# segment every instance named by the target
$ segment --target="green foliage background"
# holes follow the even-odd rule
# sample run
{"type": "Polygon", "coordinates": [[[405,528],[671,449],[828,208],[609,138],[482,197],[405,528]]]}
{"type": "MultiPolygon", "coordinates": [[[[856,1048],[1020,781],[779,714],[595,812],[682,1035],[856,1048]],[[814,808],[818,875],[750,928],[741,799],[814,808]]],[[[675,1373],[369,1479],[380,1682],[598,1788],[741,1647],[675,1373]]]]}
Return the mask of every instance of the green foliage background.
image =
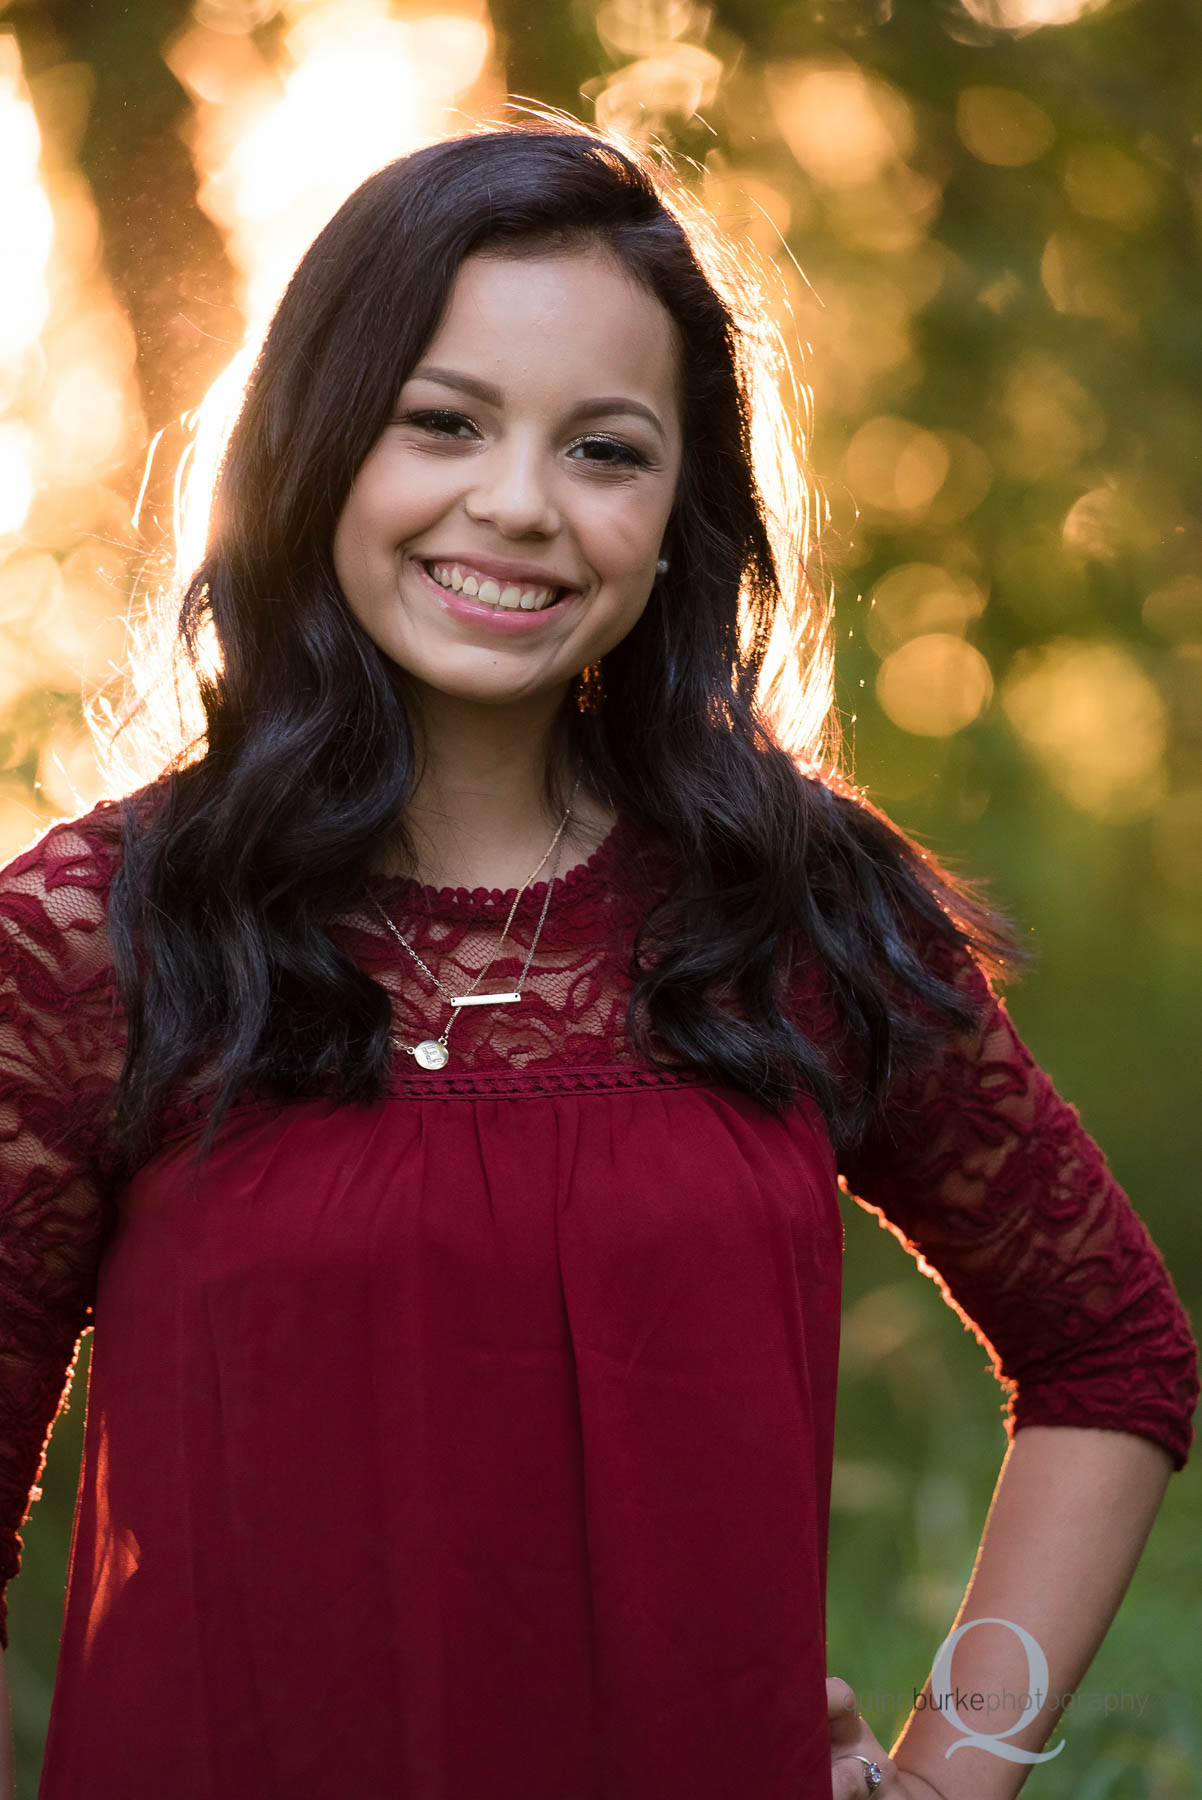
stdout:
{"type": "MultiPolygon", "coordinates": [[[[1197,12],[1175,0],[1116,0],[1073,23],[1023,31],[993,29],[955,2],[739,0],[736,4],[644,8],[651,47],[691,44],[720,59],[724,78],[699,119],[664,113],[661,131],[700,166],[783,199],[788,249],[806,275],[793,292],[816,402],[812,464],[832,506],[829,567],[837,601],[839,702],[855,777],[897,820],[958,868],[983,877],[1032,932],[1041,956],[1007,1001],[1020,1033],[1103,1147],[1194,1310],[1202,1284],[1196,1220],[1202,1056],[1202,582],[1202,316],[1198,308],[1202,41],[1197,12]],[[1017,728],[1001,698],[1021,662],[1054,644],[1116,648],[1159,697],[1165,733],[1148,801],[1115,813],[1081,806],[1017,728]],[[881,654],[868,623],[875,586],[891,569],[919,562],[973,582],[987,604],[963,630],[992,673],[993,699],[964,729],[941,737],[900,730],[876,699],[881,654]],[[901,159],[921,187],[818,180],[791,151],[773,93],[808,70],[856,70],[904,101],[913,134],[901,159]],[[979,500],[956,516],[873,507],[855,493],[847,451],[866,422],[884,416],[949,434],[969,468],[989,469],[979,500]],[[984,160],[964,142],[964,91],[984,86],[1033,102],[1052,129],[1044,150],[1015,165],[984,160]],[[1063,522],[1084,494],[1104,496],[1075,538],[1063,522]]],[[[963,1590],[1004,1446],[998,1395],[981,1350],[876,1220],[848,1204],[845,1338],[830,1580],[829,1666],[865,1694],[908,1693],[922,1682],[963,1590]]],[[[96,69],[93,108],[79,153],[101,207],[112,278],[137,326],[143,391],[152,428],[199,398],[222,350],[196,340],[165,347],[164,323],[181,290],[228,314],[230,286],[213,231],[200,214],[177,130],[187,105],[158,54],[187,9],[150,0],[33,6],[8,8],[31,70],[82,59],[96,69]],[[170,253],[131,251],[129,220],[161,218],[170,253]]],[[[1202,1470],[1176,1475],[1138,1574],[1084,1689],[1137,1697],[1119,1714],[1084,1710],[1064,1725],[1064,1754],[1032,1775],[1026,1791],[1051,1800],[1188,1800],[1202,1756],[1196,1685],[1202,1618],[1202,1470]]],[[[32,1799],[51,1692],[83,1417],[86,1341],[70,1409],[60,1417],[11,1604],[10,1676],[23,1798],[32,1799]]],[[[491,10],[509,89],[585,117],[624,61],[618,8],[496,0],[491,10]]],[[[905,1711],[868,1714],[886,1745],[905,1711]]]]}

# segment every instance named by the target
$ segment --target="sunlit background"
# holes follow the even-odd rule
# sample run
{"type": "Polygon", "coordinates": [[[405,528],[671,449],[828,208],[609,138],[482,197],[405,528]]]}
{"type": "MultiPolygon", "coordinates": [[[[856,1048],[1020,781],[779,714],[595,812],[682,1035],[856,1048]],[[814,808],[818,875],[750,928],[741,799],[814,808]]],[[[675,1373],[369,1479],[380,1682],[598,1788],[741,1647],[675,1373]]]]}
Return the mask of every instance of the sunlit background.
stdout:
{"type": "MultiPolygon", "coordinates": [[[[1187,1300],[1202,1284],[1191,1211],[1202,1142],[1195,1088],[1202,1061],[1202,315],[1198,312],[1202,32],[1178,0],[748,0],[702,7],[687,0],[450,0],[428,5],[368,0],[0,0],[0,861],[114,787],[87,720],[106,717],[153,582],[197,559],[206,482],[253,346],[301,249],[356,183],[391,156],[527,99],[680,152],[689,183],[724,234],[755,244],[773,269],[776,317],[796,339],[825,579],[835,599],[838,708],[850,770],[886,810],[959,867],[986,878],[1039,942],[1041,965],[1010,998],[1015,1020],[1096,1136],[1161,1243],[1187,1300]]],[[[831,1665],[860,1687],[902,1691],[920,1683],[964,1582],[1003,1440],[980,1352],[881,1232],[853,1210],[831,1594],[831,1665]]],[[[1077,1718],[1064,1755],[1030,1779],[1032,1795],[1183,1797],[1202,1736],[1185,1674],[1202,1622],[1202,1587],[1176,1566],[1199,1526],[1201,1481],[1178,1477],[1146,1561],[1088,1685],[1158,1689],[1139,1721],[1077,1718]]],[[[10,1668],[24,1786],[32,1800],[53,1670],[82,1405],[61,1418],[13,1606],[10,1668]]]]}

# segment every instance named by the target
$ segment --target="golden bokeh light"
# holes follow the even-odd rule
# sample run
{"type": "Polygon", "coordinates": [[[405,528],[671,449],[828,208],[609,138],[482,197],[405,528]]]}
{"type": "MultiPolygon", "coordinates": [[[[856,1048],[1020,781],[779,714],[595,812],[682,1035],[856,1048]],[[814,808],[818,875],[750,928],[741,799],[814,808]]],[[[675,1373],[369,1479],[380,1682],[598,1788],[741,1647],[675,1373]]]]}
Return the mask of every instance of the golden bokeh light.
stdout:
{"type": "Polygon", "coordinates": [[[861,271],[854,281],[827,276],[819,300],[801,293],[796,310],[813,347],[812,365],[816,407],[825,414],[845,411],[855,417],[869,405],[883,375],[898,374],[917,367],[912,324],[912,300],[905,286],[895,278],[891,264],[889,273],[869,268],[861,271]]]}
{"type": "Polygon", "coordinates": [[[916,736],[947,737],[965,728],[981,715],[993,695],[993,682],[989,664],[980,651],[956,634],[944,631],[932,631],[908,640],[886,657],[876,676],[876,696],[883,712],[901,730],[916,736]]]}
{"type": "MultiPolygon", "coordinates": [[[[132,329],[116,307],[100,265],[100,241],[94,203],[63,148],[40,128],[14,35],[0,33],[0,239],[5,255],[0,297],[0,697],[5,761],[0,777],[0,859],[22,847],[48,817],[89,806],[106,787],[84,720],[87,689],[111,670],[123,647],[121,589],[131,543],[117,496],[105,483],[118,475],[137,441],[143,425],[133,376],[134,348],[132,329]],[[43,780],[38,758],[48,716],[54,741],[53,780],[43,780]]],[[[49,117],[80,115],[85,71],[72,64],[43,76],[41,101],[49,117]]]]}
{"type": "Polygon", "coordinates": [[[944,526],[959,522],[975,511],[987,495],[993,483],[993,467],[989,458],[975,441],[962,432],[944,430],[937,434],[948,457],[947,475],[926,509],[926,522],[932,526],[944,526]]]}
{"type": "Polygon", "coordinates": [[[1061,171],[1061,183],[1069,200],[1080,214],[1131,230],[1139,229],[1155,215],[1161,205],[1161,180],[1149,164],[1140,162],[1116,145],[1101,143],[1072,145],[1065,153],[1061,171]]]}
{"type": "Polygon", "coordinates": [[[1062,539],[1066,548],[1099,561],[1113,561],[1132,549],[1154,541],[1156,526],[1145,508],[1132,496],[1113,483],[1108,483],[1086,491],[1069,509],[1062,527],[1062,539]]]}
{"type": "Polygon", "coordinates": [[[60,719],[40,741],[38,748],[37,782],[44,803],[58,815],[69,816],[76,810],[77,796],[91,788],[95,781],[95,755],[91,739],[73,723],[60,719]]]}
{"type": "Polygon", "coordinates": [[[713,102],[724,74],[723,61],[703,45],[710,25],[711,9],[682,0],[608,0],[596,10],[596,31],[605,50],[616,59],[626,59],[613,73],[588,82],[582,92],[593,101],[594,119],[598,128],[633,144],[651,145],[670,125],[689,121],[713,102]]]}
{"type": "Polygon", "coordinates": [[[888,167],[873,181],[831,188],[825,207],[831,228],[839,239],[851,246],[891,254],[912,249],[923,242],[942,205],[943,191],[937,180],[917,172],[903,162],[888,167]]]}
{"type": "Polygon", "coordinates": [[[1105,442],[1108,427],[1105,412],[1087,388],[1051,353],[1033,349],[1020,353],[1009,371],[999,399],[1004,429],[991,448],[1005,475],[1033,482],[1065,472],[1105,442]]]}
{"type": "Polygon", "coordinates": [[[984,612],[985,598],[977,584],[940,566],[915,562],[894,567],[874,585],[865,630],[866,639],[879,657],[886,658],[908,640],[928,633],[961,634],[984,612]]]}
{"type": "Polygon", "coordinates": [[[26,519],[34,494],[33,462],[35,446],[32,432],[18,421],[0,421],[0,537],[18,532],[26,519]]]}
{"type": "Polygon", "coordinates": [[[1020,92],[1004,87],[974,85],[962,89],[957,97],[956,116],[957,133],[967,149],[980,161],[1000,167],[1019,167],[1033,162],[1050,148],[1056,137],[1055,125],[1046,111],[1020,92]]]}
{"type": "Polygon", "coordinates": [[[484,7],[403,21],[368,0],[282,0],[276,11],[283,28],[273,59],[227,31],[195,22],[164,51],[171,70],[192,96],[196,110],[189,140],[200,178],[198,201],[221,230],[241,284],[241,303],[252,335],[261,330],[302,251],[354,187],[383,163],[446,129],[446,109],[478,80],[491,48],[491,36],[484,7]]]}
{"type": "Polygon", "coordinates": [[[47,376],[42,414],[41,461],[43,478],[66,485],[83,485],[99,471],[120,465],[130,444],[126,406],[132,372],[132,343],[128,329],[114,310],[98,315],[86,315],[58,336],[54,366],[47,376]]]}
{"type": "Polygon", "coordinates": [[[53,232],[53,214],[40,181],[41,136],[23,78],[16,40],[0,34],[0,167],[5,173],[0,189],[0,228],[5,251],[5,281],[0,287],[0,356],[6,364],[36,342],[48,313],[49,299],[46,272],[53,232]]]}
{"type": "MultiPolygon", "coordinates": [[[[48,265],[53,236],[53,214],[40,178],[41,135],[24,82],[15,38],[0,35],[0,238],[5,250],[4,280],[0,282],[0,392],[8,408],[18,401],[31,351],[36,350],[49,310],[48,265]]],[[[34,436],[18,420],[0,420],[0,538],[21,530],[34,495],[34,436]]]]}
{"type": "Polygon", "coordinates": [[[1044,646],[1019,651],[1001,686],[1002,708],[1023,744],[1041,765],[1049,782],[1081,809],[1105,821],[1126,822],[1155,812],[1165,794],[1166,716],[1159,690],[1126,648],[1115,642],[1057,639],[1044,646]]]}
{"type": "Polygon", "coordinates": [[[875,181],[912,151],[917,140],[912,110],[905,98],[887,82],[870,76],[851,63],[831,65],[813,60],[771,65],[766,71],[766,88],[776,122],[795,159],[812,179],[825,187],[840,189],[875,181]]]}
{"type": "Polygon", "coordinates": [[[1052,233],[1046,242],[1040,266],[1042,284],[1057,312],[1102,320],[1122,332],[1139,330],[1139,315],[1126,301],[1114,277],[1114,264],[1098,245],[1079,232],[1066,230],[1052,233]]]}
{"type": "Polygon", "coordinates": [[[639,58],[603,84],[595,98],[595,121],[600,130],[642,140],[660,131],[669,118],[688,120],[713,101],[724,70],[721,60],[699,45],[672,42],[658,55],[639,58]]]}
{"type": "Polygon", "coordinates": [[[1090,14],[1101,11],[1110,0],[960,0],[965,10],[976,22],[989,28],[1024,33],[1046,26],[1067,26],[1090,14]]]}
{"type": "Polygon", "coordinates": [[[53,555],[46,551],[22,550],[9,555],[0,564],[0,629],[26,627],[32,619],[48,611],[61,579],[60,564],[53,555]]]}
{"type": "Polygon", "coordinates": [[[951,452],[941,436],[894,415],[880,415],[865,422],[854,435],[843,457],[842,473],[859,504],[878,513],[915,516],[924,512],[939,493],[951,469],[951,452]]]}
{"type": "Polygon", "coordinates": [[[270,22],[279,10],[280,0],[197,0],[192,11],[198,23],[217,31],[241,34],[251,32],[270,22]]]}
{"type": "Polygon", "coordinates": [[[708,24],[708,9],[693,4],[691,0],[623,0],[603,0],[596,10],[595,29],[602,46],[614,57],[647,58],[659,54],[665,45],[683,38],[690,32],[703,34],[708,24]]]}

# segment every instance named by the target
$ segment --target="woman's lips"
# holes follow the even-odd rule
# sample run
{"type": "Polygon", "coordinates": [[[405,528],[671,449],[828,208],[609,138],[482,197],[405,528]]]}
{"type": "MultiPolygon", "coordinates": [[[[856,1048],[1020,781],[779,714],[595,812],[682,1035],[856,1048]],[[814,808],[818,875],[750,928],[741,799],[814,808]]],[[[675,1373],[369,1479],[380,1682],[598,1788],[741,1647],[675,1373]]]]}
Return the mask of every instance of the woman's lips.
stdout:
{"type": "Polygon", "coordinates": [[[584,597],[581,592],[570,593],[562,599],[540,610],[509,608],[476,600],[460,592],[444,587],[432,577],[420,559],[409,557],[408,561],[426,588],[447,612],[466,623],[495,631],[523,633],[540,630],[551,616],[562,617],[575,609],[584,597]]]}

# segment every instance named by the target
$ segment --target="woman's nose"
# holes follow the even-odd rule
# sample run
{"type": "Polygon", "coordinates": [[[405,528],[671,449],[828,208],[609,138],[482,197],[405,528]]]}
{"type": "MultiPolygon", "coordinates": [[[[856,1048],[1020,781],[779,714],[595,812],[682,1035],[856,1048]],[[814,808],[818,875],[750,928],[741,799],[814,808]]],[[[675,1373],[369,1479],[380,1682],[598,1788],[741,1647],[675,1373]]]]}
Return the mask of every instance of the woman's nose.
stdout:
{"type": "Polygon", "coordinates": [[[476,522],[490,523],[506,536],[553,535],[560,527],[560,516],[553,492],[553,473],[544,456],[533,445],[499,444],[474,463],[474,481],[464,503],[469,516],[476,522]]]}

